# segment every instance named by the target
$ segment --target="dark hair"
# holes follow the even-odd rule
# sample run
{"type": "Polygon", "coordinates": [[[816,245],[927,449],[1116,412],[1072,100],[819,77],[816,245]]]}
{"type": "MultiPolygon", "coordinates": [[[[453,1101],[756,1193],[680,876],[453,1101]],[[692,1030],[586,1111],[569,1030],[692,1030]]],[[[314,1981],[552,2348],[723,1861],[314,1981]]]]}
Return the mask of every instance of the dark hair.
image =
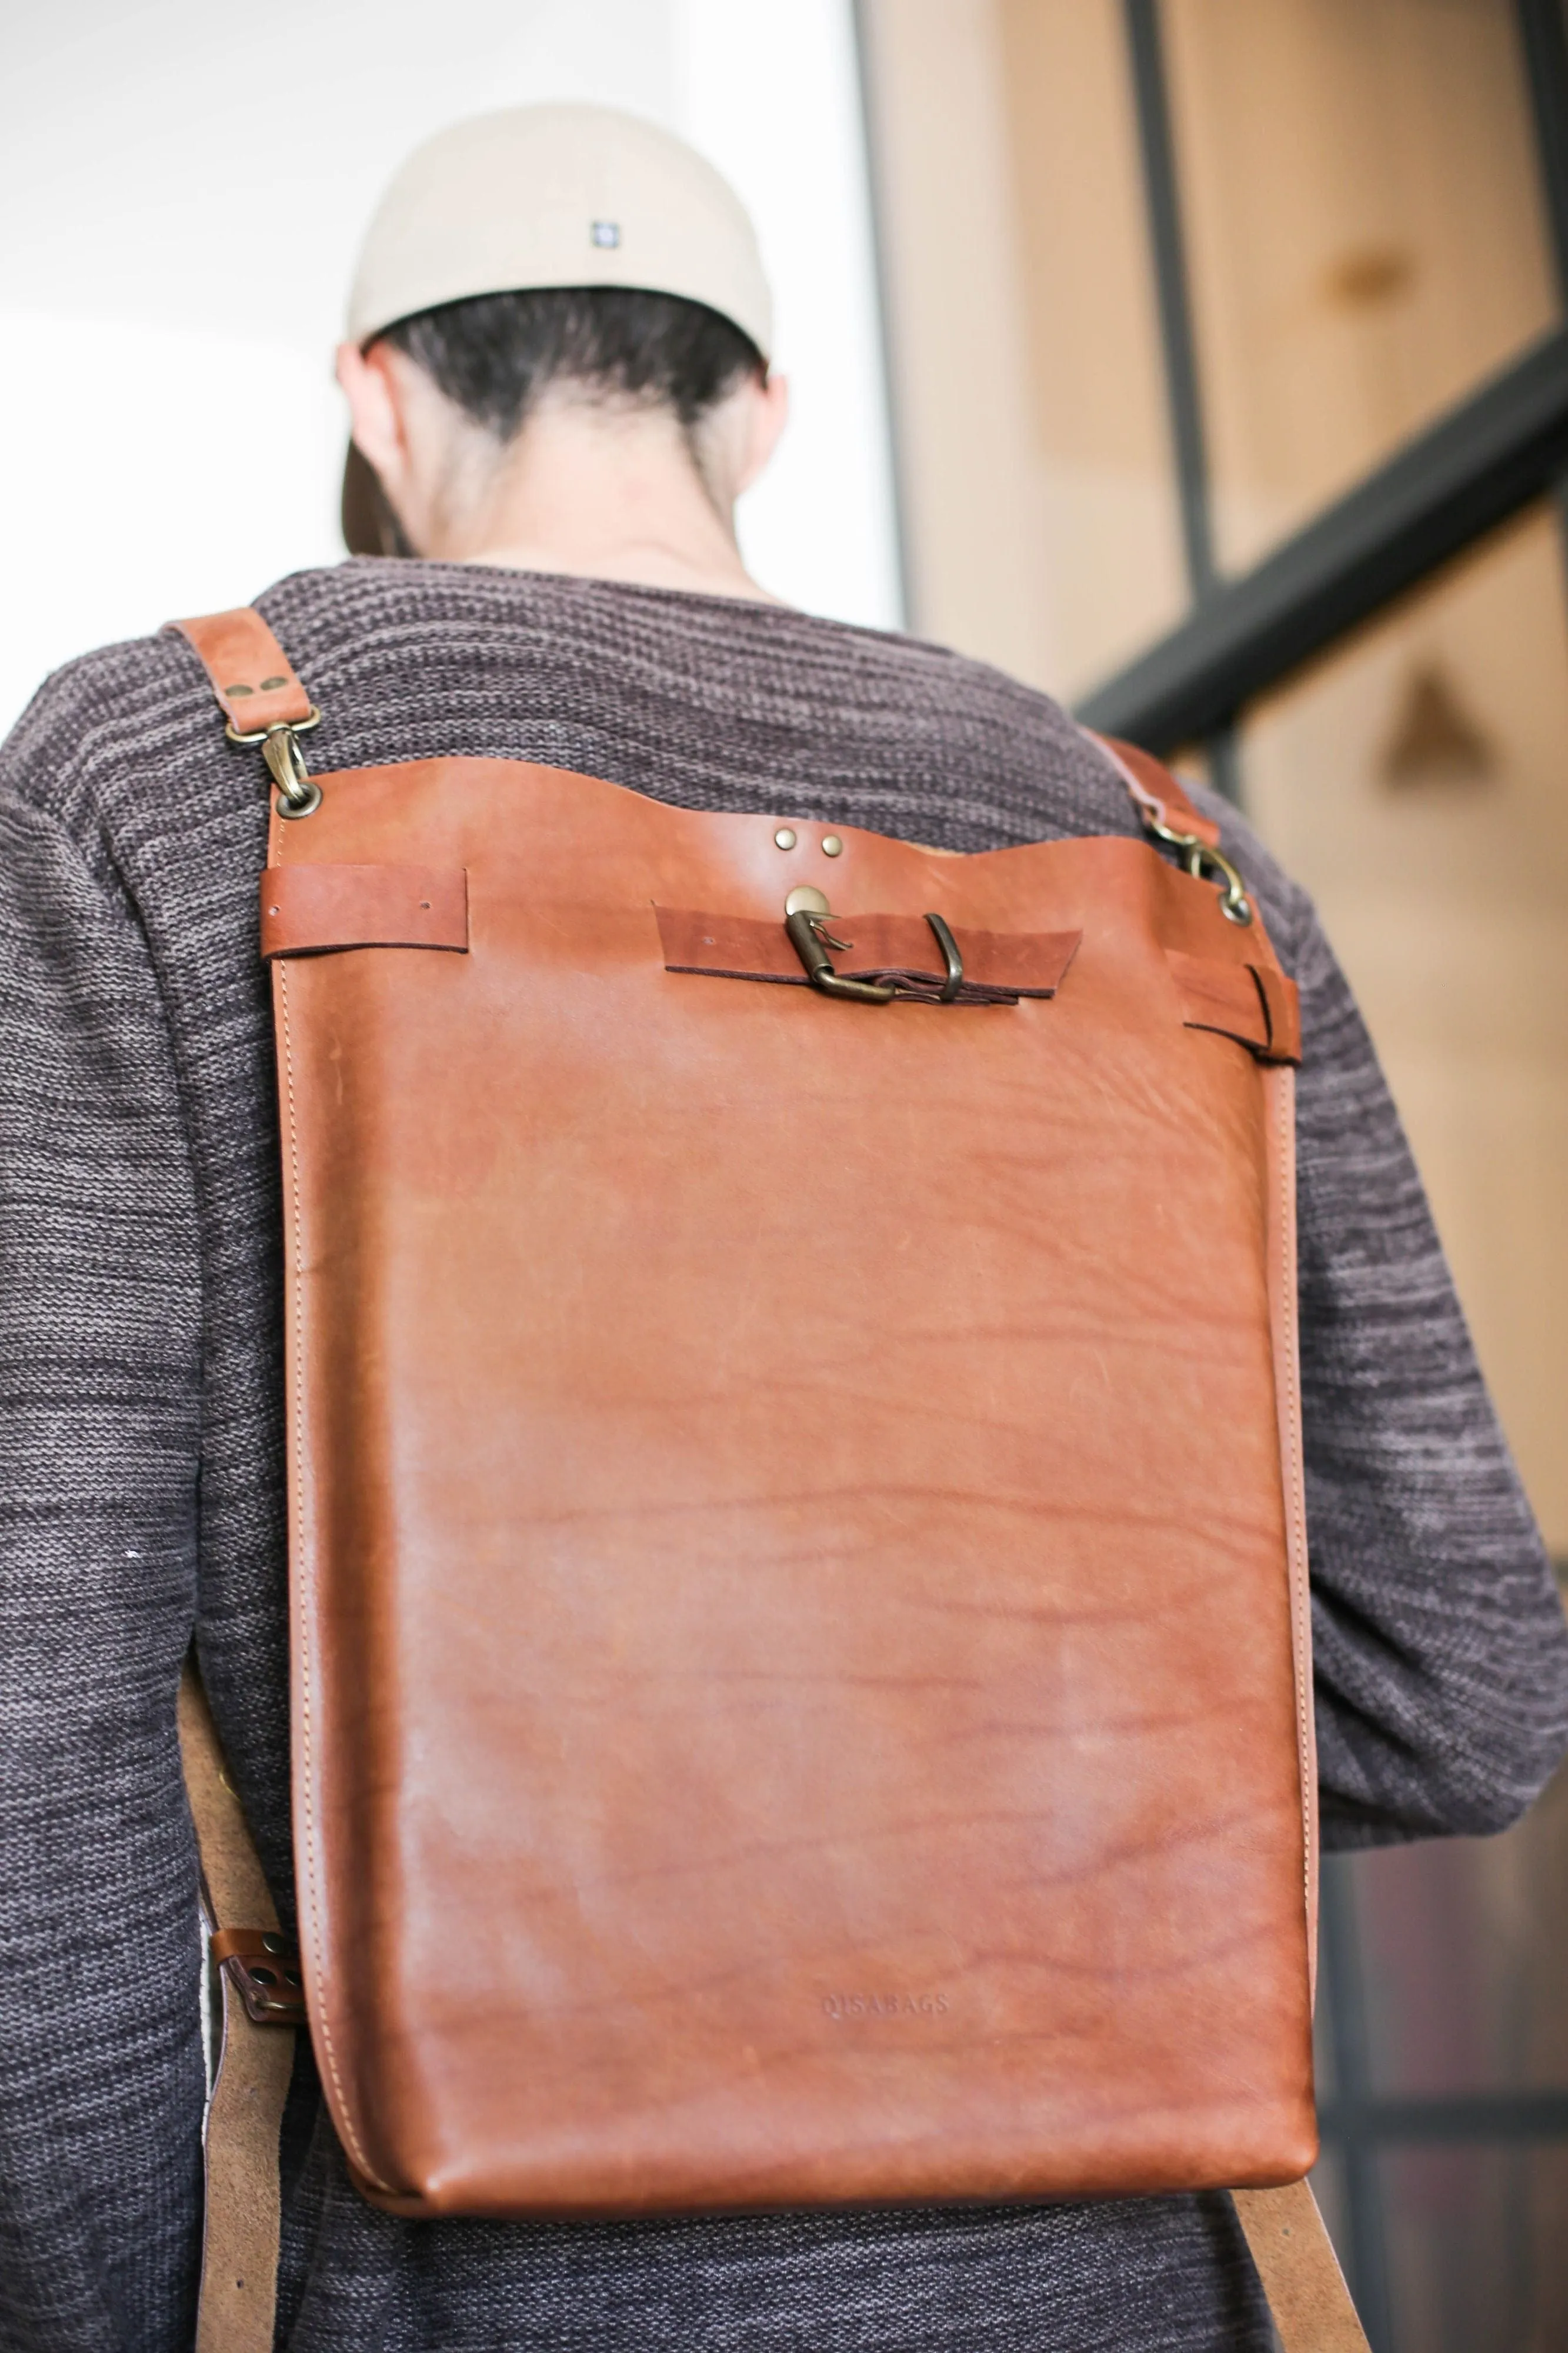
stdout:
{"type": "MultiPolygon", "coordinates": [[[[636,290],[594,287],[503,292],[444,304],[396,322],[378,336],[410,357],[467,416],[505,443],[514,437],[541,394],[552,383],[571,383],[591,397],[668,407],[688,431],[746,376],[765,375],[765,364],[756,345],[737,325],[706,305],[671,295],[636,290]]],[[[352,554],[406,554],[411,552],[373,470],[351,444],[342,495],[342,533],[352,554]]]]}
{"type": "Polygon", "coordinates": [[[759,349],[737,325],[702,304],[662,292],[594,287],[541,290],[481,296],[439,306],[393,324],[383,338],[416,363],[468,417],[504,441],[513,438],[542,392],[552,383],[572,383],[592,396],[668,407],[688,428],[745,377],[765,372],[759,349]]]}

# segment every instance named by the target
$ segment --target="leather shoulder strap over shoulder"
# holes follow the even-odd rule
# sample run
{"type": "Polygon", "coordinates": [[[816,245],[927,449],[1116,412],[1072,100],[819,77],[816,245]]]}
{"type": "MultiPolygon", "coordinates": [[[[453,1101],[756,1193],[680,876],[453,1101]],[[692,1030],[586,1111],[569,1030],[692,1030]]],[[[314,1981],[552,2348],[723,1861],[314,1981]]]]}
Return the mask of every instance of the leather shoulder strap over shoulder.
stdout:
{"type": "Polygon", "coordinates": [[[1218,824],[1198,812],[1176,776],[1152,755],[1130,743],[1086,730],[1081,731],[1106,752],[1124,781],[1141,818],[1146,822],[1151,818],[1179,833],[1192,835],[1209,848],[1217,848],[1221,835],[1218,824]]]}
{"type": "Polygon", "coordinates": [[[310,699],[269,627],[253,607],[244,607],[210,616],[177,620],[165,625],[184,637],[205,667],[217,700],[236,737],[258,737],[277,725],[297,726],[313,717],[310,699]]]}
{"type": "Polygon", "coordinates": [[[194,621],[171,621],[167,625],[185,639],[210,680],[226,718],[237,736],[262,736],[269,727],[295,727],[310,717],[310,699],[294,673],[294,666],[253,605],[240,605],[237,612],[208,612],[194,621]]]}
{"type": "Polygon", "coordinates": [[[178,1697],[178,1736],[197,1847],[202,1907],[209,1926],[221,2003],[221,2042],[204,2132],[205,2201],[195,2353],[270,2353],[274,2337],[280,2220],[279,2135],[294,2058],[295,2029],[305,2022],[298,1957],[292,1937],[284,1935],[239,1801],[234,1791],[194,1657],[186,1661],[178,1697]]]}
{"type": "Polygon", "coordinates": [[[1237,868],[1219,847],[1221,833],[1217,821],[1200,814],[1175,776],[1140,747],[1080,728],[1085,740],[1095,744],[1113,765],[1129,792],[1146,834],[1180,852],[1194,879],[1208,879],[1218,883],[1223,913],[1235,923],[1255,928],[1268,961],[1276,962],[1256,907],[1237,868]]]}
{"type": "Polygon", "coordinates": [[[320,788],[313,784],[297,738],[315,726],[321,715],[268,624],[253,607],[242,607],[219,614],[169,622],[165,628],[183,635],[200,659],[226,719],[226,733],[235,744],[259,745],[267,766],[278,788],[276,804],[279,817],[295,818],[310,815],[321,803],[320,788]]]}

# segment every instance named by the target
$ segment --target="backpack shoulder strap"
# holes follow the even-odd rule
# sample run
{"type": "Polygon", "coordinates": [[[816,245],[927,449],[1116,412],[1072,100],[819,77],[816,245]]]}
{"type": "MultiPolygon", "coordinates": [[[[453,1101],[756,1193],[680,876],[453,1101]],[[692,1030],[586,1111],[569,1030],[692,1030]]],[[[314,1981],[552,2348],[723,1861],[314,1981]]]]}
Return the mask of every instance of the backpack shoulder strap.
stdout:
{"type": "Polygon", "coordinates": [[[1106,752],[1122,777],[1142,819],[1152,830],[1162,824],[1179,835],[1193,838],[1211,849],[1219,847],[1219,825],[1199,812],[1174,774],[1144,750],[1123,740],[1098,734],[1086,729],[1081,732],[1106,752]]]}
{"type": "Polygon", "coordinates": [[[166,628],[184,638],[204,665],[234,740],[258,739],[270,728],[281,725],[295,727],[310,723],[314,713],[310,699],[268,624],[255,608],[247,607],[214,615],[173,621],[166,628]]]}
{"type": "Polygon", "coordinates": [[[165,629],[183,636],[200,659],[226,720],[226,733],[231,744],[259,746],[266,766],[278,788],[276,805],[280,817],[309,817],[321,803],[321,788],[312,783],[298,737],[314,728],[321,717],[268,624],[253,607],[243,607],[215,615],[167,623],[165,629]]]}
{"type": "Polygon", "coordinates": [[[184,1777],[196,1839],[202,1898],[221,1996],[221,2037],[204,2132],[205,2193],[202,2267],[195,2353],[272,2353],[280,2224],[279,2134],[296,2052],[294,2030],[305,2019],[297,1949],[282,1930],[237,1797],[229,1781],[215,1725],[194,1662],[187,1660],[178,1694],[178,1725],[184,1777]]]}
{"type": "Polygon", "coordinates": [[[1309,2183],[1304,2180],[1278,2189],[1233,2191],[1237,2212],[1265,2291],[1284,2353],[1370,2353],[1369,2346],[1309,2183]]]}

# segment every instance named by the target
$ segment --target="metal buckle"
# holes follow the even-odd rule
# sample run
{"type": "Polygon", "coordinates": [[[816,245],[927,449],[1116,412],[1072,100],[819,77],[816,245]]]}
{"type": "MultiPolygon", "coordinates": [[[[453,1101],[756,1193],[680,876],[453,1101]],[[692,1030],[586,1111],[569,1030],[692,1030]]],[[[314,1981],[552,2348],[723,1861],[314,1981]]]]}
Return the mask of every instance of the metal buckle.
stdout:
{"type": "Polygon", "coordinates": [[[894,984],[859,981],[838,976],[832,964],[829,950],[843,952],[853,944],[837,939],[826,928],[825,916],[803,908],[786,914],[784,927],[812,986],[826,995],[881,1006],[891,1002],[897,993],[894,984]]]}
{"type": "MultiPolygon", "coordinates": [[[[859,1002],[884,1005],[901,996],[921,999],[922,992],[899,987],[898,982],[857,980],[839,975],[833,966],[829,951],[846,953],[854,943],[837,938],[826,928],[829,910],[824,899],[821,905],[787,905],[784,927],[812,986],[822,993],[859,1002]]],[[[962,955],[950,927],[940,914],[929,913],[924,916],[942,951],[946,975],[935,1002],[950,1005],[958,999],[964,977],[962,955]]],[[[808,894],[815,900],[822,895],[814,891],[808,894]]],[[[807,893],[792,893],[792,899],[807,893]]]]}

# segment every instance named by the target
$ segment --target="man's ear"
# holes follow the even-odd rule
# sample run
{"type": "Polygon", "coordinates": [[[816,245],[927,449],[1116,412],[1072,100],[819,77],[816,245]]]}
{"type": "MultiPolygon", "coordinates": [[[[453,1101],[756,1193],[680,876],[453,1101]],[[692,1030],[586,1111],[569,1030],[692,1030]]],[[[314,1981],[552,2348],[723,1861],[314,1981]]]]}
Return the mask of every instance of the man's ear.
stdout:
{"type": "Polygon", "coordinates": [[[737,496],[750,487],[764,470],[787,424],[789,413],[789,390],[787,378],[772,371],[760,380],[753,380],[749,408],[747,443],[735,487],[737,496]]]}
{"type": "Polygon", "coordinates": [[[384,344],[373,343],[366,352],[347,341],[336,352],[336,375],[349,405],[352,438],[394,499],[407,471],[408,448],[403,390],[391,351],[384,344]]]}

